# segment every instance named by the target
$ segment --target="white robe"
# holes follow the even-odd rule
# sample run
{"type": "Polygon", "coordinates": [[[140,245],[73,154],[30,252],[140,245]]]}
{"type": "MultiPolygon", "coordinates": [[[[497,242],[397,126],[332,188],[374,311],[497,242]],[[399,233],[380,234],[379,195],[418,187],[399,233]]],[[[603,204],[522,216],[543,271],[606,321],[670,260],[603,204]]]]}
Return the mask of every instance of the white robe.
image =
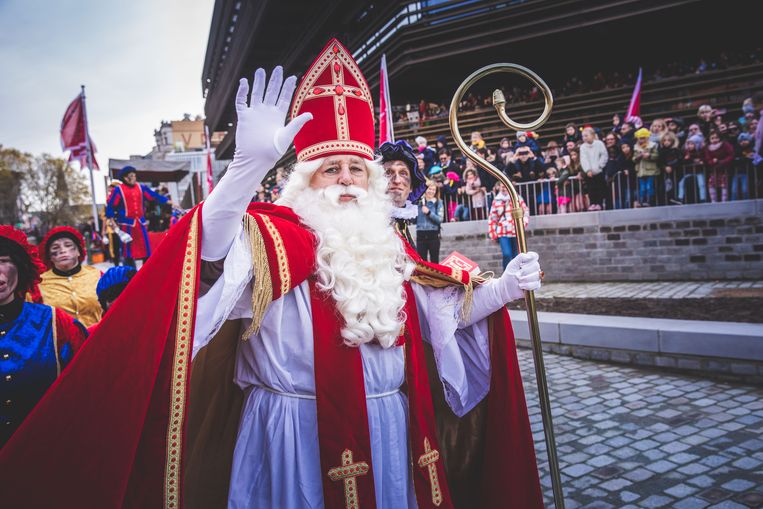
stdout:
{"type": "MultiPolygon", "coordinates": [[[[266,311],[260,331],[238,346],[234,380],[246,393],[234,452],[228,503],[229,508],[323,508],[314,377],[313,332],[308,282],[304,282],[270,305],[266,311]]],[[[404,347],[383,348],[376,343],[361,346],[372,453],[372,461],[377,507],[395,509],[417,507],[411,472],[412,467],[407,436],[407,399],[399,390],[405,379],[404,347]]],[[[490,368],[486,319],[479,319],[474,323],[459,323],[458,316],[464,292],[456,288],[436,290],[413,283],[424,338],[431,342],[448,403],[457,415],[465,414],[484,398],[489,388],[490,368]]],[[[226,257],[223,274],[199,301],[193,355],[209,341],[226,319],[244,318],[244,328],[251,323],[251,255],[246,233],[241,229],[226,257]]],[[[478,289],[475,293],[475,308],[485,305],[478,289]]],[[[484,317],[490,310],[475,312],[484,317]]]]}

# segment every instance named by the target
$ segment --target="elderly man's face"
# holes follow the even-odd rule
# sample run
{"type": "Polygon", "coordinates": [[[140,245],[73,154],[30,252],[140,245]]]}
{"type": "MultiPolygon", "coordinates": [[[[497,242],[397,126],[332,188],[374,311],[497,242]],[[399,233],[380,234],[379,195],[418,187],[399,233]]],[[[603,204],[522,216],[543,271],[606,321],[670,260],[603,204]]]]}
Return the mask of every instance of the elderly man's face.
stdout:
{"type": "MultiPolygon", "coordinates": [[[[349,186],[353,185],[368,191],[369,177],[367,168],[364,160],[359,157],[350,155],[337,155],[326,158],[321,165],[315,172],[311,178],[309,186],[314,189],[320,189],[335,185],[349,186]]],[[[339,202],[348,202],[356,199],[355,195],[349,193],[340,195],[339,202]]]]}
{"type": "Polygon", "coordinates": [[[7,304],[14,300],[14,295],[18,282],[18,271],[16,266],[10,256],[0,256],[0,305],[7,304]]]}
{"type": "Polygon", "coordinates": [[[405,206],[406,201],[411,191],[411,172],[407,165],[401,161],[389,161],[384,163],[385,172],[388,182],[387,194],[389,195],[396,206],[401,207],[405,206]]]}

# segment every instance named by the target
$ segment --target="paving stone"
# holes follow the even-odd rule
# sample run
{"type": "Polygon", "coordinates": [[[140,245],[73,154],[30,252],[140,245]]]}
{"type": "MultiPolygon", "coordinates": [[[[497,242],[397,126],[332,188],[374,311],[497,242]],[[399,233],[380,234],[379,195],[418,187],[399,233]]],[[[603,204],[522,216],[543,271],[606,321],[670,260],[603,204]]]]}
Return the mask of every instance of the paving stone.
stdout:
{"type": "Polygon", "coordinates": [[[709,506],[710,503],[701,499],[694,497],[691,497],[678,501],[674,506],[675,509],[703,509],[709,506]]]}
{"type": "MultiPolygon", "coordinates": [[[[713,507],[763,507],[763,438],[763,388],[730,383],[673,373],[648,371],[630,366],[608,364],[547,353],[544,357],[553,408],[567,509],[660,507],[682,509],[702,509],[713,507]]],[[[531,351],[519,348],[518,353],[524,381],[546,506],[553,506],[550,480],[531,351]]]]}
{"type": "Polygon", "coordinates": [[[742,492],[747,490],[755,486],[753,482],[741,479],[735,479],[722,485],[722,488],[732,491],[737,492],[742,492]]]}
{"type": "Polygon", "coordinates": [[[668,497],[657,495],[652,495],[645,499],[640,502],[641,507],[651,508],[668,507],[675,500],[668,497]]]}

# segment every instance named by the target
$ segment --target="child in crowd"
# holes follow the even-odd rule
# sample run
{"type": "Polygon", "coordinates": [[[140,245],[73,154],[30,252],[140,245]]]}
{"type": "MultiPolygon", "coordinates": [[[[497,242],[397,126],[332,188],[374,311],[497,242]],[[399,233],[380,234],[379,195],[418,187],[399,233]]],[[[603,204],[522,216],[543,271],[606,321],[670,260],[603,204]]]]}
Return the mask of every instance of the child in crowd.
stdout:
{"type": "Polygon", "coordinates": [[[748,174],[753,168],[752,162],[754,158],[753,136],[745,132],[739,134],[736,139],[734,166],[734,176],[732,177],[731,196],[732,200],[746,199],[750,198],[748,182],[748,174]]]}
{"type": "Polygon", "coordinates": [[[728,201],[728,175],[734,156],[733,147],[727,142],[722,140],[718,131],[711,131],[709,137],[709,142],[705,147],[703,151],[703,158],[709,174],[708,180],[710,201],[714,203],[718,201],[717,189],[721,188],[721,201],[724,202],[728,201]]]}
{"type": "Polygon", "coordinates": [[[535,134],[531,132],[523,131],[517,131],[517,140],[514,145],[514,149],[515,153],[520,147],[529,147],[537,158],[541,156],[540,148],[534,138],[535,134]]]}
{"type": "Polygon", "coordinates": [[[552,202],[557,179],[558,172],[554,166],[551,166],[546,169],[546,179],[542,178],[538,180],[539,189],[536,188],[537,195],[538,213],[540,215],[553,214],[553,209],[552,202]]]}
{"type": "Polygon", "coordinates": [[[656,143],[649,140],[651,132],[644,127],[636,131],[635,135],[637,142],[634,148],[634,158],[639,185],[639,201],[637,206],[651,206],[655,205],[655,181],[660,172],[657,162],[658,156],[658,148],[656,143]]]}
{"type": "Polygon", "coordinates": [[[703,138],[701,134],[697,133],[689,136],[684,145],[682,164],[684,175],[679,182],[678,187],[678,194],[677,198],[679,202],[684,203],[685,197],[686,183],[696,182],[698,187],[699,202],[705,202],[707,198],[706,181],[704,171],[704,162],[702,150],[703,146],[703,138]]]}
{"type": "Polygon", "coordinates": [[[661,184],[668,202],[675,203],[680,203],[674,196],[675,181],[676,176],[680,169],[680,164],[683,158],[683,154],[679,148],[678,138],[672,131],[665,131],[662,136],[658,150],[658,166],[662,172],[663,180],[661,184]]]}
{"type": "MultiPolygon", "coordinates": [[[[488,235],[493,240],[499,242],[502,254],[502,261],[504,271],[508,264],[518,253],[518,247],[516,237],[516,226],[512,214],[512,209],[511,202],[506,185],[498,182],[499,191],[492,203],[488,219],[488,235]]],[[[529,222],[529,211],[527,206],[521,195],[519,195],[519,204],[524,213],[523,218],[523,222],[526,229],[529,222]]]]}
{"type": "Polygon", "coordinates": [[[634,202],[636,202],[638,182],[635,167],[633,148],[632,144],[623,142],[620,146],[622,157],[622,171],[627,185],[625,192],[626,208],[630,208],[634,206],[634,202]]]}

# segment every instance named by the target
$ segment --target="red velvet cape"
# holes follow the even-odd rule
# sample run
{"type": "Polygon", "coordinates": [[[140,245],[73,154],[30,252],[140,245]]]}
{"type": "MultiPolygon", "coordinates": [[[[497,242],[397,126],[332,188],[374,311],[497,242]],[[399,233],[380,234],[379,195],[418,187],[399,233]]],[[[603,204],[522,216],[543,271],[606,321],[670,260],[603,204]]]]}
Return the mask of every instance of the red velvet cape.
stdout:
{"type": "MultiPolygon", "coordinates": [[[[0,492],[7,507],[182,507],[181,493],[184,435],[191,351],[199,275],[201,236],[201,207],[195,208],[170,230],[165,241],[138,273],[88,341],[0,452],[0,492]]],[[[482,507],[509,507],[527,509],[542,507],[534,450],[508,314],[504,310],[491,316],[491,389],[488,396],[487,443],[481,493],[474,495],[482,507]]],[[[263,236],[261,245],[268,254],[271,300],[305,280],[310,274],[314,249],[309,235],[288,235],[297,218],[288,208],[257,205],[249,210],[263,236]]],[[[425,285],[469,284],[468,274],[454,273],[453,269],[419,262],[413,279],[425,285]]]]}

